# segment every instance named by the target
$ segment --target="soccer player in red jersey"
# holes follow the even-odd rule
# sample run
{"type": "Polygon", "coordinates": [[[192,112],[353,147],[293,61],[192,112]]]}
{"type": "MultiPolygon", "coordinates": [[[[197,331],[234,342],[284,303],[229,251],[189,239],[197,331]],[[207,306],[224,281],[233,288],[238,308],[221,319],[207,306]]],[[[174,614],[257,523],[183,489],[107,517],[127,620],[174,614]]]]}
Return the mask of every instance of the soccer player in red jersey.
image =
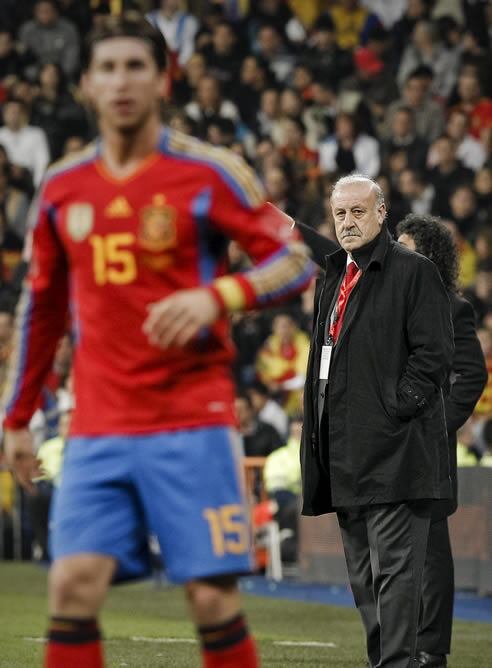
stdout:
{"type": "Polygon", "coordinates": [[[312,276],[312,265],[287,218],[265,201],[262,188],[240,158],[160,126],[159,108],[165,85],[165,46],[161,34],[144,21],[126,16],[108,21],[89,37],[83,87],[97,114],[101,138],[84,152],[50,168],[39,195],[37,221],[33,230],[30,269],[18,311],[18,334],[6,397],[5,454],[20,483],[28,488],[36,463],[27,426],[70,309],[73,326],[75,406],[60,484],[52,510],[51,547],[53,562],[49,580],[51,621],[45,658],[47,668],[95,668],[104,665],[97,617],[110,583],[149,573],[148,533],[157,535],[169,578],[185,585],[191,615],[201,640],[203,665],[252,668],[260,664],[241,609],[236,577],[250,568],[249,532],[233,412],[232,351],[228,333],[228,314],[236,310],[268,306],[303,290],[312,276]],[[242,274],[226,275],[225,250],[228,238],[235,238],[253,259],[254,268],[242,274]]]}

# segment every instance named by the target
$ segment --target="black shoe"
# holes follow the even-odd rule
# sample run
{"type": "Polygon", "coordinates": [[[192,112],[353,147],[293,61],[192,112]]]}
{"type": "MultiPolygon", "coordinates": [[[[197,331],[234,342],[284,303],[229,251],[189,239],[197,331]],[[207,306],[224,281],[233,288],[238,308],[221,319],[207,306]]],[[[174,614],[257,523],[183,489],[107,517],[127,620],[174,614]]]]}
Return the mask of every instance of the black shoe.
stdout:
{"type": "Polygon", "coordinates": [[[419,667],[446,668],[447,664],[447,660],[446,655],[442,654],[431,654],[423,651],[419,651],[417,655],[417,659],[419,667]]]}

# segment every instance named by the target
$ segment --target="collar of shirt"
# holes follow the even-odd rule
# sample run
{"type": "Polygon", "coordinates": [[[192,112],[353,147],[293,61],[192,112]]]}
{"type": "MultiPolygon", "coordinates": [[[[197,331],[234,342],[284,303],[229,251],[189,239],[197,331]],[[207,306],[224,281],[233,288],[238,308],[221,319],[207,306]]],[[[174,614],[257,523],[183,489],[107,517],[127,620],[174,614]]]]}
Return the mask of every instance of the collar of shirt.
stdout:
{"type": "Polygon", "coordinates": [[[352,259],[356,264],[364,272],[367,267],[371,259],[374,250],[378,244],[381,232],[375,238],[362,247],[357,249],[352,252],[352,255],[348,254],[347,259],[347,265],[352,259]]]}

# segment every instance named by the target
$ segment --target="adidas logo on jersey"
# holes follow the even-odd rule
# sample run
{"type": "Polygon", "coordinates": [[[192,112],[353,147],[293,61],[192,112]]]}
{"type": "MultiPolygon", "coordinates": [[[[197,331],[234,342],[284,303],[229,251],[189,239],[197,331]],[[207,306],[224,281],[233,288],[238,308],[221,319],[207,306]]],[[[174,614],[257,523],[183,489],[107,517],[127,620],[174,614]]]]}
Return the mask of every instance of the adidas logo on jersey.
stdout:
{"type": "Polygon", "coordinates": [[[106,207],[104,211],[105,215],[109,218],[122,218],[129,217],[133,215],[133,211],[130,205],[127,200],[124,196],[118,196],[109,203],[106,207]]]}

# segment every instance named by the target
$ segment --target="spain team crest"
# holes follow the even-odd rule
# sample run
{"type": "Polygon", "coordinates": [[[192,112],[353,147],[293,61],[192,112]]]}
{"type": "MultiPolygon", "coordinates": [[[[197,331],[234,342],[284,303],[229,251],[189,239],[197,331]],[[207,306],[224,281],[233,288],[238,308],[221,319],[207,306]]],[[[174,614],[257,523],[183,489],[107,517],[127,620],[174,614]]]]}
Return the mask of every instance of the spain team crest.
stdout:
{"type": "Polygon", "coordinates": [[[92,230],[94,222],[94,210],[91,204],[87,203],[74,203],[69,206],[67,212],[67,231],[69,235],[74,241],[79,242],[85,240],[92,230]]]}
{"type": "Polygon", "coordinates": [[[152,205],[143,208],[140,213],[140,224],[138,240],[141,247],[154,252],[161,252],[176,246],[176,209],[166,204],[164,195],[155,195],[153,199],[152,205]]]}

